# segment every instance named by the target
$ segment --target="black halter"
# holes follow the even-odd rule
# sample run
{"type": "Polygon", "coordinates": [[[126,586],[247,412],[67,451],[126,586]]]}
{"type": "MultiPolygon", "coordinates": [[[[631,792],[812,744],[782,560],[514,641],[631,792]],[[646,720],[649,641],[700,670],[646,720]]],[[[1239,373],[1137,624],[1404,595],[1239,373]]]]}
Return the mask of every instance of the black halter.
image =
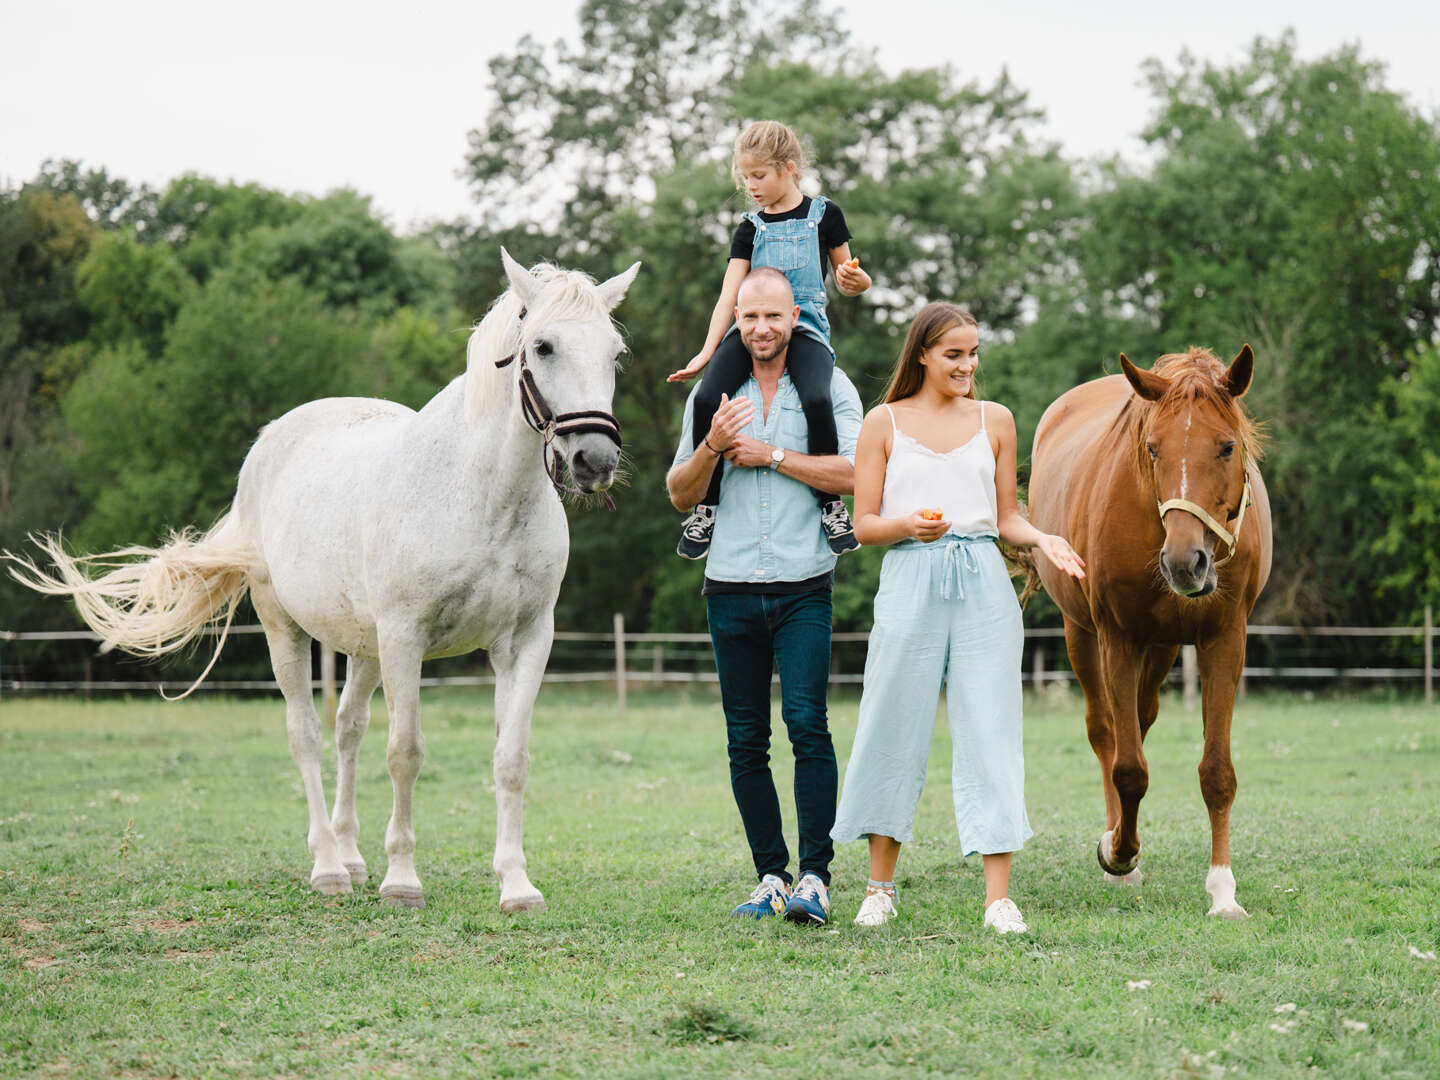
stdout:
{"type": "MultiPolygon", "coordinates": [[[[585,493],[579,489],[566,484],[563,477],[564,467],[554,443],[555,438],[572,434],[593,433],[604,435],[612,440],[618,448],[623,447],[620,424],[612,413],[596,410],[587,410],[555,414],[539,389],[528,366],[523,342],[517,350],[495,362],[497,368],[503,368],[519,357],[521,402],[523,416],[529,426],[542,436],[542,464],[558,495],[585,493]]],[[[601,494],[609,509],[613,511],[615,506],[607,491],[601,494]]],[[[527,312],[522,309],[516,322],[523,322],[527,312]]]]}

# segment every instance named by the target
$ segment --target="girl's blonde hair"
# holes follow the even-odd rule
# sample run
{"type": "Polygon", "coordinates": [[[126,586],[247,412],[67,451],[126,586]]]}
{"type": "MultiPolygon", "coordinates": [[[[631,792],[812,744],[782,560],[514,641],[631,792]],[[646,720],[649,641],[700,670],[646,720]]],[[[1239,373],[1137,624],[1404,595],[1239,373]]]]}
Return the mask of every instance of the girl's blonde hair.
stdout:
{"type": "Polygon", "coordinates": [[[757,121],[746,127],[735,141],[732,159],[732,175],[737,185],[744,187],[740,164],[742,160],[758,162],[781,170],[789,161],[795,164],[797,181],[804,172],[808,164],[804,149],[792,129],[779,121],[757,121]]]}
{"type": "MultiPolygon", "coordinates": [[[[933,346],[950,330],[958,326],[978,326],[978,321],[970,312],[954,304],[946,302],[932,302],[924,307],[912,321],[895,367],[881,401],[888,404],[915,395],[923,385],[925,369],[920,362],[921,354],[933,346]]],[[[976,398],[974,378],[967,398],[976,398]]]]}

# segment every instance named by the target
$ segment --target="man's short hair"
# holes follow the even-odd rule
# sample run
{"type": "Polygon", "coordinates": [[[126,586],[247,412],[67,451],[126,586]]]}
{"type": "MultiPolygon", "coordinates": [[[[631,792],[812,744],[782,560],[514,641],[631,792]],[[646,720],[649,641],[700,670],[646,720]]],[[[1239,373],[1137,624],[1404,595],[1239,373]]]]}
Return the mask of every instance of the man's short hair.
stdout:
{"type": "MultiPolygon", "coordinates": [[[[740,284],[740,290],[752,281],[759,282],[778,279],[779,282],[784,284],[786,290],[790,295],[793,302],[793,288],[787,276],[780,270],[772,266],[760,266],[751,268],[740,284]]],[[[737,304],[738,302],[739,290],[737,290],[737,304]]]]}

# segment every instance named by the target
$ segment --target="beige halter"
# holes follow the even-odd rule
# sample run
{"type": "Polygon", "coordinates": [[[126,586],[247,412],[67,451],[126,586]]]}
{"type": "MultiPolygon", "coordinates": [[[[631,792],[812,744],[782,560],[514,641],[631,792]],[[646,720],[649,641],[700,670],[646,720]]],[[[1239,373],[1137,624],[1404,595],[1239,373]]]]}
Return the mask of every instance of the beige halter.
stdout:
{"type": "Polygon", "coordinates": [[[1162,524],[1165,514],[1172,509],[1181,509],[1193,514],[1223,542],[1229,547],[1229,552],[1225,557],[1214,564],[1217,570],[1232,560],[1237,550],[1239,534],[1242,526],[1246,509],[1251,501],[1251,486],[1249,480],[1247,466],[1241,502],[1238,509],[1233,533],[1227,530],[1206,511],[1198,505],[1187,500],[1176,498],[1157,504],[1162,524]]]}

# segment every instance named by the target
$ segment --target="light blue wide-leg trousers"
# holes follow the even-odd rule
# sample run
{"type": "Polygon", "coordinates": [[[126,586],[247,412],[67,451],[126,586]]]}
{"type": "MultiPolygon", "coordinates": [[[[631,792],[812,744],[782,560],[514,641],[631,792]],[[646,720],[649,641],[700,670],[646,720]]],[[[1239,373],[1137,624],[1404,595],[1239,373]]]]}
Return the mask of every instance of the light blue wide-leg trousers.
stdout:
{"type": "Polygon", "coordinates": [[[992,537],[947,535],[932,544],[904,541],[885,555],[875,602],[857,731],[831,836],[839,843],[875,834],[910,843],[932,741],[940,690],[944,685],[953,747],[952,776],[955,817],[964,855],[1018,851],[1032,834],[1024,806],[1021,667],[1023,636],[1021,613],[1005,565],[992,537]]]}

